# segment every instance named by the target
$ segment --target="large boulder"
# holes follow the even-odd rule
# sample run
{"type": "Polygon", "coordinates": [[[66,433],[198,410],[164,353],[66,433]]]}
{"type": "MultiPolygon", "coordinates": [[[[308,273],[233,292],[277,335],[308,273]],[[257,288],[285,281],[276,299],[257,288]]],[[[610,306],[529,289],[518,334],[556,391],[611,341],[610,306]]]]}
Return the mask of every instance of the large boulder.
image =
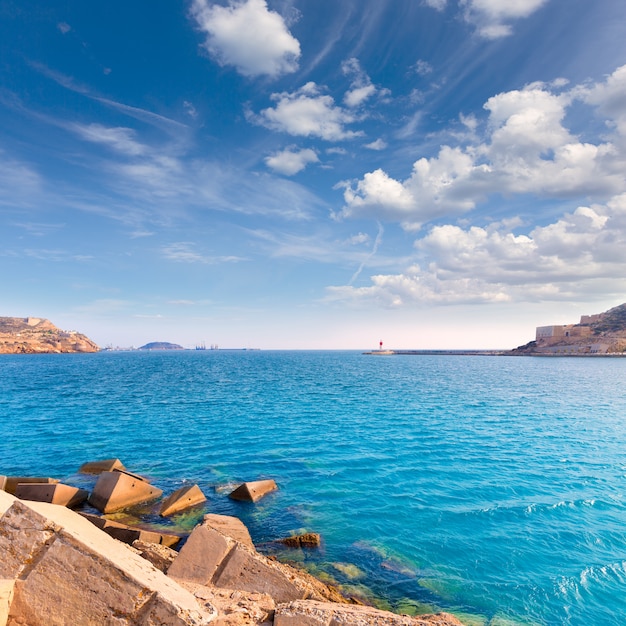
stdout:
{"type": "Polygon", "coordinates": [[[257,501],[267,494],[278,489],[276,482],[271,479],[263,480],[247,482],[243,483],[230,493],[229,496],[231,499],[245,501],[255,502],[257,501]]]}
{"type": "Polygon", "coordinates": [[[86,501],[89,494],[88,491],[60,483],[21,483],[16,486],[15,493],[16,497],[23,500],[46,502],[63,506],[74,508],[86,501]]]}
{"type": "Polygon", "coordinates": [[[120,470],[101,473],[89,498],[89,503],[103,513],[112,513],[134,505],[156,499],[162,495],[162,490],[152,486],[144,477],[120,470]]]}
{"type": "Polygon", "coordinates": [[[116,470],[124,470],[126,469],[121,461],[117,458],[108,459],[88,462],[82,464],[78,471],[79,473],[94,474],[100,474],[106,471],[108,472],[116,470]]]}
{"type": "Polygon", "coordinates": [[[46,477],[35,477],[13,476],[0,476],[0,489],[14,495],[18,485],[23,484],[54,484],[60,481],[57,479],[46,477]]]}
{"type": "Polygon", "coordinates": [[[253,548],[225,534],[213,520],[209,519],[194,529],[168,571],[168,575],[178,580],[188,581],[201,585],[269,595],[276,603],[287,602],[297,599],[311,598],[319,600],[346,601],[338,592],[304,572],[261,555],[253,548]]]}
{"type": "Polygon", "coordinates": [[[208,624],[215,619],[216,611],[208,600],[200,605],[194,596],[123,544],[103,533],[83,517],[64,507],[46,503],[19,501],[6,494],[0,494],[0,582],[0,615],[9,603],[8,616],[0,625],[57,626],[76,624],[83,626],[100,626],[104,624],[119,626],[199,626],[208,624]]]}
{"type": "Polygon", "coordinates": [[[197,505],[204,503],[207,499],[197,484],[180,488],[165,499],[161,505],[159,514],[164,517],[170,516],[197,505]]]}

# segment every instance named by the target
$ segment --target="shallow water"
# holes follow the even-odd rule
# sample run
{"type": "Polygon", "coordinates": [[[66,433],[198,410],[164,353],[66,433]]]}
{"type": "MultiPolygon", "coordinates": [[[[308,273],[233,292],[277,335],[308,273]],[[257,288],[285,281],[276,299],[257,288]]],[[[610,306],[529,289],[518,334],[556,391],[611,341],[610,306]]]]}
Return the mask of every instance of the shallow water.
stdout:
{"type": "Polygon", "coordinates": [[[53,475],[77,483],[76,468],[84,461],[117,456],[132,470],[150,476],[155,484],[169,492],[187,481],[197,482],[209,497],[206,511],[239,515],[248,525],[257,544],[304,529],[322,533],[325,545],[320,552],[290,552],[291,558],[362,592],[369,590],[398,610],[444,609],[461,614],[472,624],[609,625],[626,623],[626,359],[435,356],[374,357],[352,352],[189,351],[150,353],[104,353],[92,355],[0,355],[0,473],[53,475]],[[229,484],[265,477],[274,477],[281,489],[252,506],[227,499],[229,484]]]}

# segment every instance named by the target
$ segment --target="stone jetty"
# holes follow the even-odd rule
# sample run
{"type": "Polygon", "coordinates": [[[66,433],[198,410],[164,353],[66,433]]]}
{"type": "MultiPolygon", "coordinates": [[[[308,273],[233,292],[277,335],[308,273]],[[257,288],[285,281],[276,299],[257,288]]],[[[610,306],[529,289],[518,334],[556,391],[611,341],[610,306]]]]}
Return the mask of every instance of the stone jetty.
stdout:
{"type": "MultiPolygon", "coordinates": [[[[48,478],[0,476],[0,626],[64,626],[68,624],[134,626],[338,626],[463,626],[454,616],[444,613],[414,617],[398,615],[355,603],[336,590],[305,572],[265,556],[257,551],[246,527],[238,518],[208,513],[183,541],[176,535],[166,535],[156,528],[128,526],[85,510],[71,510],[77,505],[76,494],[63,488],[78,489],[48,478]],[[65,505],[54,504],[56,492],[65,505]],[[180,551],[171,548],[182,542],[180,551]]],[[[125,470],[110,469],[110,464],[104,463],[96,487],[104,475],[115,474],[126,478],[106,478],[106,491],[113,499],[120,482],[135,497],[138,484],[147,501],[159,496],[144,487],[150,482],[125,470]]],[[[166,498],[182,508],[204,501],[194,488],[184,489],[166,498]]],[[[95,486],[89,502],[104,502],[102,495],[94,496],[95,486]]]]}

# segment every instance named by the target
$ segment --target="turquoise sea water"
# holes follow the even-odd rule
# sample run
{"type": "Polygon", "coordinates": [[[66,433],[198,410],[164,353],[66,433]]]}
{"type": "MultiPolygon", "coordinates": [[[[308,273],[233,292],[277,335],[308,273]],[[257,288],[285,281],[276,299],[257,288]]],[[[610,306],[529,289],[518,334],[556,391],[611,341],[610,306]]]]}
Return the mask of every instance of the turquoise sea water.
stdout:
{"type": "Polygon", "coordinates": [[[353,352],[292,352],[200,351],[194,352],[0,356],[0,474],[52,475],[77,484],[76,468],[84,461],[117,456],[132,470],[150,476],[155,484],[169,492],[187,481],[197,482],[209,497],[206,511],[239,515],[248,525],[257,544],[303,529],[322,533],[323,550],[291,555],[345,583],[385,598],[391,607],[403,611],[424,606],[458,612],[471,624],[618,625],[626,622],[626,359],[435,356],[375,357],[353,352]],[[254,505],[230,501],[226,495],[233,482],[273,477],[281,489],[254,505]]]}

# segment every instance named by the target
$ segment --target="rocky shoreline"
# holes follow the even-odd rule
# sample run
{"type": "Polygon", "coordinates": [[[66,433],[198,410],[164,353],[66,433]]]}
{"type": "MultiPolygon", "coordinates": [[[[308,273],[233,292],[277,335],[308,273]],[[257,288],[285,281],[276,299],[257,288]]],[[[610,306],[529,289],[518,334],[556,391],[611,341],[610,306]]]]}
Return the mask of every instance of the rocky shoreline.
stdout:
{"type": "Polygon", "coordinates": [[[92,353],[100,350],[96,343],[84,335],[75,331],[65,331],[58,328],[47,319],[30,317],[28,318],[0,317],[0,354],[29,354],[62,353],[92,353]]]}
{"type": "MultiPolygon", "coordinates": [[[[140,475],[129,472],[117,458],[84,464],[79,471],[98,475],[91,492],[45,477],[0,476],[0,626],[110,625],[121,626],[199,626],[203,624],[229,626],[462,626],[461,622],[450,614],[411,616],[382,611],[341,594],[339,590],[302,571],[258,552],[245,525],[238,518],[208,513],[188,535],[166,533],[145,523],[131,526],[111,520],[109,515],[150,500],[160,503],[160,515],[167,516],[199,505],[206,499],[197,485],[184,487],[162,499],[163,493],[140,475]],[[100,514],[89,513],[85,503],[98,510],[100,514]]],[[[255,502],[279,487],[272,479],[241,484],[229,494],[231,498],[255,502]]],[[[287,545],[309,548],[319,544],[319,535],[309,534],[279,539],[287,545]]]]}

